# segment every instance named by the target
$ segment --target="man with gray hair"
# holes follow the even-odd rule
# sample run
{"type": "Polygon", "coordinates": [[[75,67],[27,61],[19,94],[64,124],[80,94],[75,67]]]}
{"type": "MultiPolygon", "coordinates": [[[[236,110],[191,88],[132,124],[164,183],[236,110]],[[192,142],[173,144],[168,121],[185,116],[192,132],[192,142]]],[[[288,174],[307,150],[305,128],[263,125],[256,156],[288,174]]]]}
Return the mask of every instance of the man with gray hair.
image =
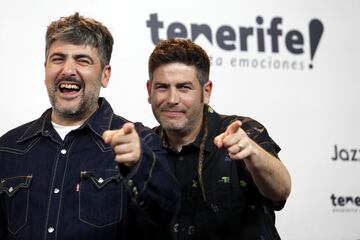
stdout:
{"type": "Polygon", "coordinates": [[[111,73],[110,61],[113,43],[112,35],[102,23],[76,14],[63,17],[49,25],[46,34],[45,83],[50,101],[52,107],[44,112],[40,118],[11,130],[0,138],[0,240],[17,239],[21,240],[34,239],[107,239],[142,239],[145,231],[152,230],[153,234],[169,222],[177,209],[179,193],[177,186],[170,172],[160,140],[151,130],[140,123],[133,123],[115,114],[106,99],[99,97],[101,87],[107,87],[111,73]]]}

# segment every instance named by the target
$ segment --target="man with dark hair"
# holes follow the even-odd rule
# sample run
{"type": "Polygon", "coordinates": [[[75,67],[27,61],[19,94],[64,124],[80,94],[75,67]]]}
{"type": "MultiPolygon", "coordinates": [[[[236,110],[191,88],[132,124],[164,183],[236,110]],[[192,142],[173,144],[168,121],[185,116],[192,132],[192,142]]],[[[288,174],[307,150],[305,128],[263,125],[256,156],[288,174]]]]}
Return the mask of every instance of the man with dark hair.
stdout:
{"type": "Polygon", "coordinates": [[[249,117],[219,115],[209,105],[212,83],[209,79],[210,60],[205,51],[199,46],[190,40],[180,39],[161,40],[156,46],[149,59],[149,80],[147,84],[149,100],[155,117],[160,124],[155,130],[161,136],[163,143],[169,154],[169,165],[178,181],[181,189],[181,209],[171,227],[175,239],[182,240],[189,239],[206,240],[231,240],[236,239],[257,240],[280,239],[275,226],[275,219],[274,210],[279,210],[283,207],[291,189],[291,182],[289,173],[278,157],[279,147],[269,136],[264,126],[249,117]]]}
{"type": "Polygon", "coordinates": [[[144,231],[152,230],[154,233],[170,222],[178,206],[179,191],[170,171],[159,137],[150,129],[139,123],[133,123],[115,114],[107,100],[99,97],[100,89],[107,86],[111,72],[110,61],[113,43],[112,35],[104,25],[93,19],[75,14],[50,23],[46,32],[45,83],[52,108],[46,110],[40,118],[10,131],[0,138],[0,240],[17,239],[21,240],[34,239],[90,239],[94,240],[129,239],[142,239],[144,231]]]}

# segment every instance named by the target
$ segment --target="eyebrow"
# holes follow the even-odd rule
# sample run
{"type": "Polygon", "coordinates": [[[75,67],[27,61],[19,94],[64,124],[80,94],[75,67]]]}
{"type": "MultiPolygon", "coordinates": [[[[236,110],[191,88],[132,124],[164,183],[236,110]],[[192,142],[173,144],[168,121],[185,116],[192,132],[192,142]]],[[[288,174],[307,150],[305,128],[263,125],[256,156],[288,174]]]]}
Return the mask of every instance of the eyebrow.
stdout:
{"type": "Polygon", "coordinates": [[[86,58],[90,60],[92,64],[93,62],[94,64],[94,61],[92,57],[86,54],[75,54],[74,57],[76,59],[82,58],[86,58]]]}
{"type": "MultiPolygon", "coordinates": [[[[175,84],[176,86],[181,85],[186,85],[188,84],[192,85],[194,84],[190,81],[187,81],[178,83],[175,84]]],[[[154,84],[157,85],[170,85],[172,84],[162,82],[160,81],[155,81],[154,84]]]]}
{"type": "Polygon", "coordinates": [[[52,53],[52,54],[48,56],[49,59],[55,56],[65,57],[66,55],[60,52],[54,52],[56,53],[52,53]]]}
{"type": "MultiPolygon", "coordinates": [[[[71,56],[76,60],[82,58],[86,58],[90,60],[91,63],[94,63],[94,61],[92,57],[87,54],[75,54],[71,56]]],[[[50,59],[55,56],[59,56],[64,58],[65,57],[68,55],[61,52],[54,52],[56,53],[52,53],[49,57],[49,59],[50,59]]]]}
{"type": "Polygon", "coordinates": [[[187,81],[185,82],[177,83],[176,86],[190,85],[193,85],[193,83],[189,81],[187,81]]]}

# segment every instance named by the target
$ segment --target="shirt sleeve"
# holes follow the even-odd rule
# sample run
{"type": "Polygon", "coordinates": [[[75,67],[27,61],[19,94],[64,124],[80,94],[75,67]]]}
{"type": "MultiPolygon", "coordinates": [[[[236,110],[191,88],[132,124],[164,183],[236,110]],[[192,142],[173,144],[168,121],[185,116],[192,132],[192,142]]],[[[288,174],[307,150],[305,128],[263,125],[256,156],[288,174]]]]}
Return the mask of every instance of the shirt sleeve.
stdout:
{"type": "MultiPolygon", "coordinates": [[[[267,130],[263,125],[256,121],[250,118],[243,118],[245,119],[241,119],[244,125],[242,126],[249,137],[253,140],[261,147],[266,151],[273,155],[274,156],[278,159],[279,159],[278,154],[279,153],[281,149],[277,143],[270,137],[267,130]]],[[[271,208],[272,209],[277,211],[281,210],[284,206],[286,202],[287,201],[273,201],[266,198],[261,195],[263,200],[264,204],[271,208]]]]}
{"type": "Polygon", "coordinates": [[[250,118],[246,118],[242,119],[244,125],[243,127],[248,136],[253,140],[260,146],[268,152],[278,158],[278,153],[279,153],[281,149],[278,145],[269,135],[267,130],[263,125],[256,121],[250,118]]]}
{"type": "Polygon", "coordinates": [[[139,161],[136,165],[125,178],[125,183],[127,191],[129,192],[135,205],[140,208],[150,222],[157,225],[161,225],[169,223],[179,208],[180,201],[180,192],[175,178],[170,171],[167,160],[167,154],[162,147],[160,139],[152,130],[137,123],[136,127],[141,139],[141,156],[139,161]]]}

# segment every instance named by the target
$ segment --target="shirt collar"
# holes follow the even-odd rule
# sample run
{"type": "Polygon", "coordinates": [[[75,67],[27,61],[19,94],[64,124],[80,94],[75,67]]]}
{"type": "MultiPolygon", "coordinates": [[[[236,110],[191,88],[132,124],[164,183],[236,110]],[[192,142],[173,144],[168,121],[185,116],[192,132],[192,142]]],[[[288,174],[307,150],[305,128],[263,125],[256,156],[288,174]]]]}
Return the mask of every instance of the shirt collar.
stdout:
{"type": "MultiPolygon", "coordinates": [[[[220,129],[221,125],[221,120],[220,115],[213,110],[209,105],[208,107],[207,116],[207,120],[208,134],[205,145],[205,151],[209,152],[213,151],[212,150],[215,146],[213,142],[214,139],[217,135],[220,129]]],[[[172,148],[168,142],[168,139],[165,131],[159,126],[155,127],[157,128],[154,128],[155,132],[160,136],[164,147],[167,148],[172,149],[172,148]]],[[[200,148],[201,140],[203,138],[204,134],[204,130],[202,127],[202,129],[198,135],[193,143],[189,144],[189,146],[194,146],[198,148],[200,148]]]]}

